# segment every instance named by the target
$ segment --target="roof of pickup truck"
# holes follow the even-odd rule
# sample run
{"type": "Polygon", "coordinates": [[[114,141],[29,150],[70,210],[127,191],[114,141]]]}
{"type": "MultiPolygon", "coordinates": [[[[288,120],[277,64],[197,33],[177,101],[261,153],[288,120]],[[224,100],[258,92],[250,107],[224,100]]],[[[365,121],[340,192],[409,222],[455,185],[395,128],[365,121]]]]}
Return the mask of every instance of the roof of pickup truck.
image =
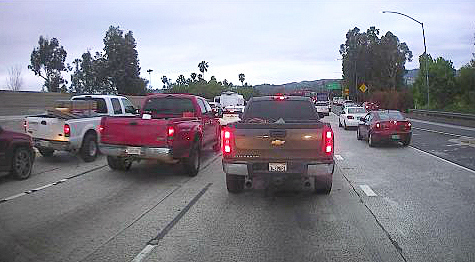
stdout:
{"type": "MultiPolygon", "coordinates": [[[[281,97],[279,96],[262,96],[260,97],[253,97],[249,100],[252,101],[266,101],[277,100],[276,97],[281,97]]],[[[284,96],[285,98],[285,100],[302,101],[310,101],[310,99],[309,97],[297,96],[284,96]]]]}
{"type": "Polygon", "coordinates": [[[76,98],[82,98],[86,97],[97,98],[122,98],[126,96],[114,95],[107,95],[91,94],[86,94],[84,95],[77,95],[72,97],[71,99],[76,98]]]}
{"type": "Polygon", "coordinates": [[[147,96],[147,98],[156,97],[169,97],[167,96],[173,97],[190,98],[194,97],[198,97],[203,99],[205,98],[195,95],[191,94],[179,93],[163,93],[159,94],[152,94],[147,96]]]}

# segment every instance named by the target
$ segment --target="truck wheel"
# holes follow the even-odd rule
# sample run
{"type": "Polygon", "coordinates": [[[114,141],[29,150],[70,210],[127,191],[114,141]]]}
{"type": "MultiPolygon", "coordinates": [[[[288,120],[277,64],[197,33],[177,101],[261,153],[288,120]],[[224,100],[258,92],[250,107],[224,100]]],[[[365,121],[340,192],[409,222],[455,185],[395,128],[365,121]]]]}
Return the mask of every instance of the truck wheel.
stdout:
{"type": "Polygon", "coordinates": [[[348,128],[346,124],[346,121],[344,119],[344,130],[348,130],[348,128]]]}
{"type": "Polygon", "coordinates": [[[358,126],[356,136],[357,136],[357,140],[362,140],[362,138],[360,134],[360,130],[358,126]]]}
{"type": "Polygon", "coordinates": [[[38,149],[40,153],[43,157],[52,157],[54,153],[54,149],[42,148],[38,148],[38,149]]]}
{"type": "Polygon", "coordinates": [[[91,162],[95,160],[97,156],[98,152],[97,137],[93,134],[87,134],[85,138],[84,139],[82,146],[80,150],[81,158],[86,162],[91,162]]]}
{"type": "Polygon", "coordinates": [[[315,185],[314,183],[315,189],[315,193],[322,194],[330,194],[332,186],[332,175],[330,174],[331,175],[320,176],[316,176],[315,179],[315,185]]]}
{"type": "Polygon", "coordinates": [[[33,162],[31,151],[24,147],[20,147],[15,150],[12,160],[11,173],[16,179],[21,180],[27,179],[31,174],[33,162]]]}
{"type": "Polygon", "coordinates": [[[107,162],[110,168],[114,170],[118,170],[125,171],[129,170],[132,164],[132,161],[128,160],[130,159],[115,157],[111,156],[107,156],[107,162]]]}
{"type": "Polygon", "coordinates": [[[402,143],[404,147],[410,146],[409,145],[411,141],[411,137],[409,136],[403,140],[402,143]]]}
{"type": "Polygon", "coordinates": [[[235,175],[226,173],[226,184],[228,192],[233,193],[238,193],[243,191],[244,189],[244,176],[235,175]]]}
{"type": "Polygon", "coordinates": [[[188,158],[183,159],[183,166],[185,171],[189,176],[193,177],[197,175],[199,171],[200,167],[200,158],[201,154],[200,149],[200,143],[199,141],[195,141],[192,147],[192,149],[188,158]]]}
{"type": "Polygon", "coordinates": [[[342,127],[342,125],[340,121],[340,118],[339,120],[339,127],[342,127]]]}

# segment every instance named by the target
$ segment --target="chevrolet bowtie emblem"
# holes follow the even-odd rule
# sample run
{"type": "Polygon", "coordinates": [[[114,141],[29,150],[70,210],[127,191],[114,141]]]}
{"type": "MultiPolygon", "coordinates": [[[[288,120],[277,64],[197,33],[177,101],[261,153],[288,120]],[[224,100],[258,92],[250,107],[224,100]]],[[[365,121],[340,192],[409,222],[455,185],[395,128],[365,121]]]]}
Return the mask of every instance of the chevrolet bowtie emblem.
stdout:
{"type": "Polygon", "coordinates": [[[278,146],[280,146],[284,144],[285,142],[286,141],[278,140],[273,140],[271,143],[271,145],[278,146]]]}

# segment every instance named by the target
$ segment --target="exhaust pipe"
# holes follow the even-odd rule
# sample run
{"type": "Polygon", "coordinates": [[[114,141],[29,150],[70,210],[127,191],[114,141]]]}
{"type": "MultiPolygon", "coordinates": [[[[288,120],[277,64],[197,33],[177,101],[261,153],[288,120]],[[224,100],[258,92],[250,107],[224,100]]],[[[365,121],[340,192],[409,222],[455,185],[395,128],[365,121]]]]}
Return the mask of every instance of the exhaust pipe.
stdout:
{"type": "Polygon", "coordinates": [[[252,188],[252,184],[253,186],[252,181],[253,180],[247,180],[245,183],[246,188],[249,188],[247,189],[252,188]]]}
{"type": "Polygon", "coordinates": [[[304,182],[304,186],[307,187],[311,187],[311,184],[309,180],[308,180],[304,182]]]}

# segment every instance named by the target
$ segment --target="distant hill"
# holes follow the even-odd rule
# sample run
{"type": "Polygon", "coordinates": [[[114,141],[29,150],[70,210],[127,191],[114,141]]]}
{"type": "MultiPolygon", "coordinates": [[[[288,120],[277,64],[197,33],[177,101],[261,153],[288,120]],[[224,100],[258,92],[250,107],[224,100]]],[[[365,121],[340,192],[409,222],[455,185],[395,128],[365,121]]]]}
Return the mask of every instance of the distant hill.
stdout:
{"type": "Polygon", "coordinates": [[[321,79],[319,80],[295,82],[278,85],[271,84],[267,84],[255,85],[254,88],[258,89],[260,93],[264,95],[268,95],[278,93],[289,93],[296,90],[308,90],[317,92],[320,91],[326,91],[326,85],[337,82],[337,83],[341,82],[341,79],[321,79]]]}

